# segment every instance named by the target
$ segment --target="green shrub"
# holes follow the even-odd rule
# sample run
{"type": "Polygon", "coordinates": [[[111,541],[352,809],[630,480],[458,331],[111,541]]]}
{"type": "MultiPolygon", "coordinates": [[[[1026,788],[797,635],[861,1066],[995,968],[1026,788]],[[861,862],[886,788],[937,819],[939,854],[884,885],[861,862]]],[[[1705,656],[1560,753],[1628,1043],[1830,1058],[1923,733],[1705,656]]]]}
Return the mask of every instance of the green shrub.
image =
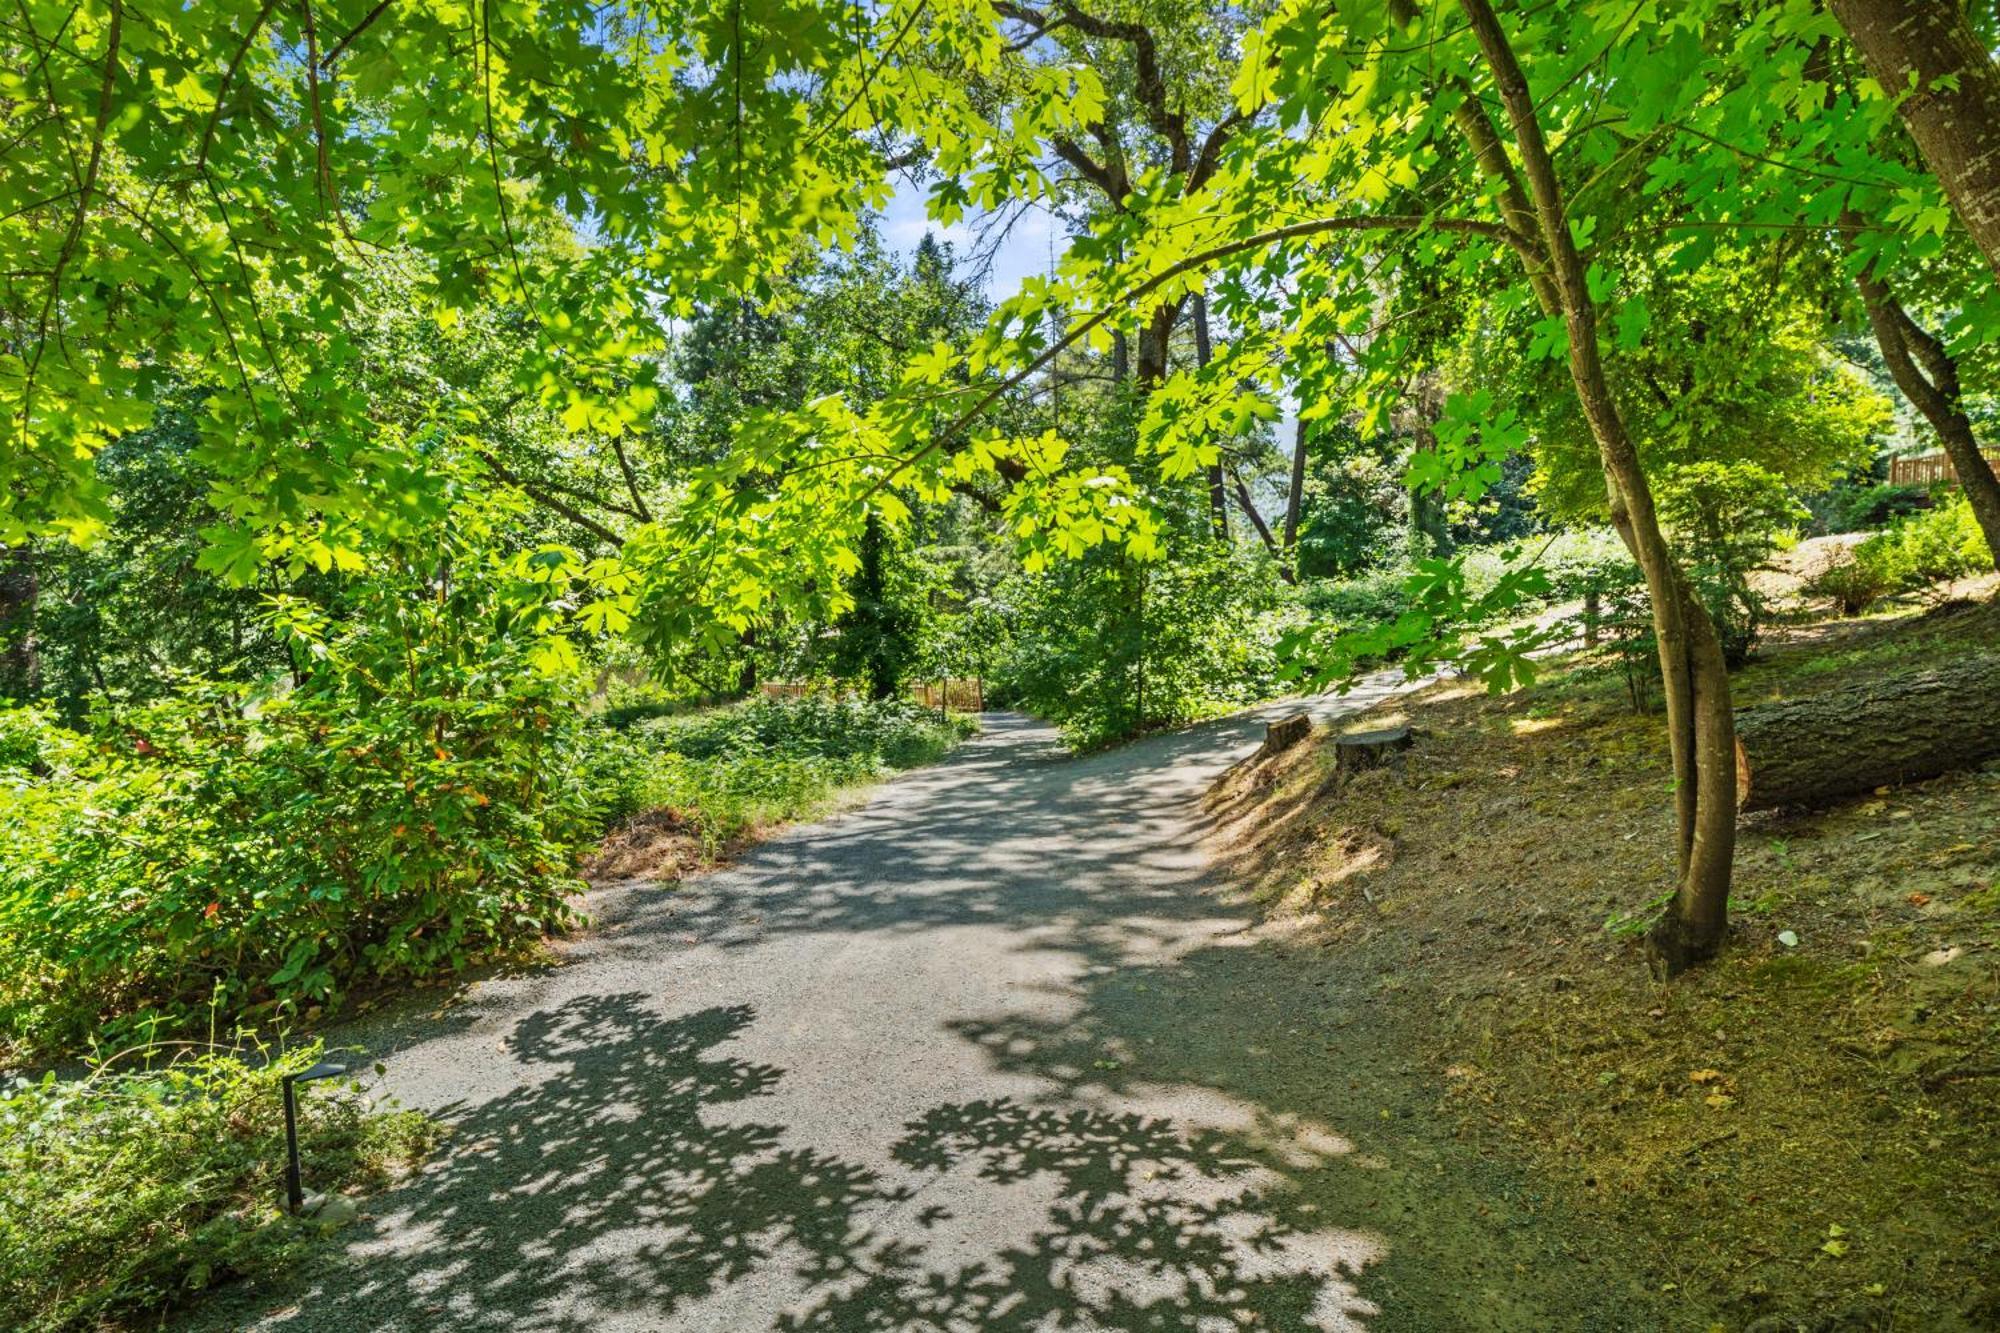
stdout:
{"type": "MultiPolygon", "coordinates": [[[[49,1333],[102,1328],[161,1311],[226,1278],[267,1271],[295,1257],[314,1229],[282,1211],[284,1143],[279,1076],[312,1065],[322,1052],[310,1045],[269,1063],[228,1054],[203,1054],[155,1072],[98,1072],[79,1080],[18,1081],[0,1088],[0,1326],[49,1333]]],[[[301,1098],[301,1152],[310,1191],[378,1186],[393,1167],[419,1158],[435,1140],[435,1127],[413,1112],[375,1114],[352,1091],[317,1082],[301,1098]]]]}
{"type": "Polygon", "coordinates": [[[892,768],[910,767],[936,759],[955,740],[977,729],[974,720],[958,714],[946,725],[937,714],[907,699],[865,700],[811,695],[785,698],[758,697],[734,706],[644,723],[636,729],[669,750],[695,760],[725,755],[776,755],[791,758],[872,758],[892,768]]]}
{"type": "Polygon", "coordinates": [[[1269,556],[1248,549],[1223,550],[1203,536],[1174,559],[1145,563],[1102,550],[1011,582],[1006,593],[1016,621],[1008,655],[996,672],[995,693],[1063,726],[1070,744],[1085,749],[1154,727],[1178,724],[1281,692],[1277,646],[1286,622],[1298,614],[1282,594],[1269,556]]]}
{"type": "Polygon", "coordinates": [[[1928,487],[1862,481],[1840,483],[1821,494],[1807,498],[1806,503],[1812,515],[1814,529],[1823,535],[1872,530],[1902,515],[1918,512],[1930,504],[1928,487]]]}
{"type": "Polygon", "coordinates": [[[1727,664],[1732,668],[1744,664],[1769,619],[1769,608],[1750,578],[1808,514],[1781,475],[1753,463],[1702,462],[1665,468],[1656,489],[1661,522],[1683,554],[1696,589],[1713,620],[1727,664]]]}
{"type": "Polygon", "coordinates": [[[276,693],[214,682],[185,685],[175,696],[98,718],[88,743],[74,737],[49,773],[5,769],[6,799],[0,811],[0,1042],[50,1053],[139,1033],[176,1032],[212,1013],[255,1022],[330,1006],[356,979],[436,974],[494,947],[534,937],[568,920],[572,850],[596,830],[579,776],[575,689],[539,663],[542,640],[505,629],[544,595],[501,567],[463,570],[443,596],[386,576],[355,591],[352,614],[326,630],[293,606],[291,632],[309,646],[314,666],[296,688],[276,693]]]}
{"type": "Polygon", "coordinates": [[[1808,591],[1835,599],[1845,614],[1857,614],[1878,598],[1891,593],[1916,591],[1992,567],[1993,558],[1965,497],[1954,493],[1930,510],[1898,518],[1886,529],[1864,540],[1846,557],[1819,574],[1809,585],[1808,591]]]}
{"type": "Polygon", "coordinates": [[[733,839],[758,826],[803,817],[823,809],[842,789],[877,779],[889,771],[933,762],[978,728],[976,720],[960,713],[946,720],[908,700],[871,701],[811,696],[799,698],[761,698],[696,714],[644,721],[625,730],[599,728],[588,739],[581,784],[592,793],[597,818],[608,825],[642,811],[666,810],[713,855],[733,839]]]}

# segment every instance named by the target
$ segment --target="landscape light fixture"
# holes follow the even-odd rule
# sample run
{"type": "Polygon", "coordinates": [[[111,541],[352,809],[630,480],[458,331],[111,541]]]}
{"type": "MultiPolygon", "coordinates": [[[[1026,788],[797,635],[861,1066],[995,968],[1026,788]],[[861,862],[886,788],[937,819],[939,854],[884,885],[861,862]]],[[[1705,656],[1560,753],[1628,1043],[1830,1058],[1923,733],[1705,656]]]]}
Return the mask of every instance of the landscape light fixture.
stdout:
{"type": "Polygon", "coordinates": [[[304,1201],[301,1179],[301,1167],[297,1128],[296,1085],[341,1076],[348,1072],[348,1065],[322,1061],[300,1073],[284,1075],[281,1081],[283,1096],[287,1150],[286,1189],[289,1212],[297,1215],[304,1201]]]}

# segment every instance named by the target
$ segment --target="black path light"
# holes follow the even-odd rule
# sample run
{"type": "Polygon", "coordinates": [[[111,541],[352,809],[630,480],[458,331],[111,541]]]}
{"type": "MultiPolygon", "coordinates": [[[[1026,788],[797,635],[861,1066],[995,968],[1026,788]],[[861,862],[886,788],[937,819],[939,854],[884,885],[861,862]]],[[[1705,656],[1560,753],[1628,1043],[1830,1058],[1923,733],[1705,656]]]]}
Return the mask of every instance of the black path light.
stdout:
{"type": "Polygon", "coordinates": [[[297,1214],[303,1204],[300,1155],[297,1130],[297,1102],[296,1085],[341,1076],[349,1071],[348,1065],[326,1061],[322,1061],[300,1073],[283,1075],[282,1082],[287,1149],[286,1187],[289,1212],[297,1214]]]}

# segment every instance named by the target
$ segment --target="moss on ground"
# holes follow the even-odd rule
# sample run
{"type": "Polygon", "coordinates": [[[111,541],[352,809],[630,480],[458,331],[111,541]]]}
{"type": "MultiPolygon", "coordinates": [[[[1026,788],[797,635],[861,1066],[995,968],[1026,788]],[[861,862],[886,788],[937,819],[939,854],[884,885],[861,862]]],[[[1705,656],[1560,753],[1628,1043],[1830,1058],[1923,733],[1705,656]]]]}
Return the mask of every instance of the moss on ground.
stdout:
{"type": "MultiPolygon", "coordinates": [[[[1725,956],[1692,976],[1661,985],[1647,971],[1637,936],[1672,880],[1671,802],[1660,722],[1629,712],[1620,682],[1586,659],[1564,663],[1536,689],[1497,699],[1447,684],[1350,723],[1358,730],[1407,719],[1421,734],[1405,765],[1335,781],[1330,747],[1315,743],[1230,774],[1211,801],[1252,892],[1273,912],[1300,915],[1323,940],[1329,966],[1373,981],[1430,1061],[1439,1110],[1466,1136],[1527,1160],[1570,1205],[1622,1232],[1647,1276],[1699,1329],[2000,1328],[2000,805],[2000,765],[1866,796],[1821,813],[1745,817],[1740,830],[1732,930],[1725,956]]],[[[1739,702],[1802,694],[2000,643],[2000,607],[1949,606],[1892,620],[1790,629],[1737,682],[1739,702]]]]}

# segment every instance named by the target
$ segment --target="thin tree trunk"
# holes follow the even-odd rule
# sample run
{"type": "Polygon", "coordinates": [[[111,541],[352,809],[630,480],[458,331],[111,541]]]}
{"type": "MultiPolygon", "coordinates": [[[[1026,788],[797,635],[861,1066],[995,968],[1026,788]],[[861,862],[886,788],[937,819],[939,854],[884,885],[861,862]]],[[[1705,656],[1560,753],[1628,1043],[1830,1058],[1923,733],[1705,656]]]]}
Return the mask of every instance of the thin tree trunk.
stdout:
{"type": "Polygon", "coordinates": [[[39,689],[39,656],[34,622],[39,595],[39,578],[32,547],[24,545],[0,550],[0,699],[29,700],[39,689]]]}
{"type": "Polygon", "coordinates": [[[1297,584],[1297,573],[1288,560],[1286,551],[1280,547],[1271,530],[1256,506],[1245,483],[1239,475],[1235,480],[1235,493],[1239,506],[1277,564],[1281,578],[1287,583],[1297,584]]]}
{"type": "Polygon", "coordinates": [[[1307,474],[1307,452],[1308,432],[1307,423],[1301,419],[1296,422],[1294,446],[1283,529],[1283,547],[1287,561],[1296,568],[1298,535],[1302,517],[1303,495],[1307,474]]]}
{"type": "Polygon", "coordinates": [[[1865,266],[1856,277],[1871,328],[1891,375],[1906,398],[1928,420],[1953,464],[1961,486],[1996,564],[2000,568],[2000,483],[1981,451],[1963,407],[1956,362],[1940,340],[1914,322],[1887,284],[1865,266]]]}
{"type": "MultiPolygon", "coordinates": [[[[1226,543],[1229,537],[1227,510],[1227,493],[1222,462],[1219,456],[1207,469],[1211,531],[1218,541],[1226,543]]],[[[1197,364],[1206,369],[1212,358],[1212,343],[1205,294],[1198,293],[1193,297],[1192,314],[1197,364]]]]}
{"type": "Polygon", "coordinates": [[[1860,52],[1871,74],[1891,97],[1900,97],[1899,114],[1974,241],[2000,279],[2000,71],[1968,21],[1964,4],[1953,0],[1830,0],[1831,10],[1860,52]]]}
{"type": "MultiPolygon", "coordinates": [[[[1569,368],[1580,406],[1596,440],[1607,480],[1613,523],[1646,576],[1660,656],[1676,787],[1678,881],[1672,908],[1648,938],[1656,967],[1671,976],[1716,953],[1724,934],[1735,837],[1734,729],[1727,669],[1714,625],[1666,542],[1636,449],[1607,384],[1597,338],[1596,313],[1535,103],[1517,59],[1489,0],[1460,0],[1512,128],[1539,234],[1523,241],[1531,280],[1541,296],[1540,261],[1566,324],[1569,368]]],[[[1503,208],[1503,215],[1519,211],[1519,197],[1503,208]]]]}

